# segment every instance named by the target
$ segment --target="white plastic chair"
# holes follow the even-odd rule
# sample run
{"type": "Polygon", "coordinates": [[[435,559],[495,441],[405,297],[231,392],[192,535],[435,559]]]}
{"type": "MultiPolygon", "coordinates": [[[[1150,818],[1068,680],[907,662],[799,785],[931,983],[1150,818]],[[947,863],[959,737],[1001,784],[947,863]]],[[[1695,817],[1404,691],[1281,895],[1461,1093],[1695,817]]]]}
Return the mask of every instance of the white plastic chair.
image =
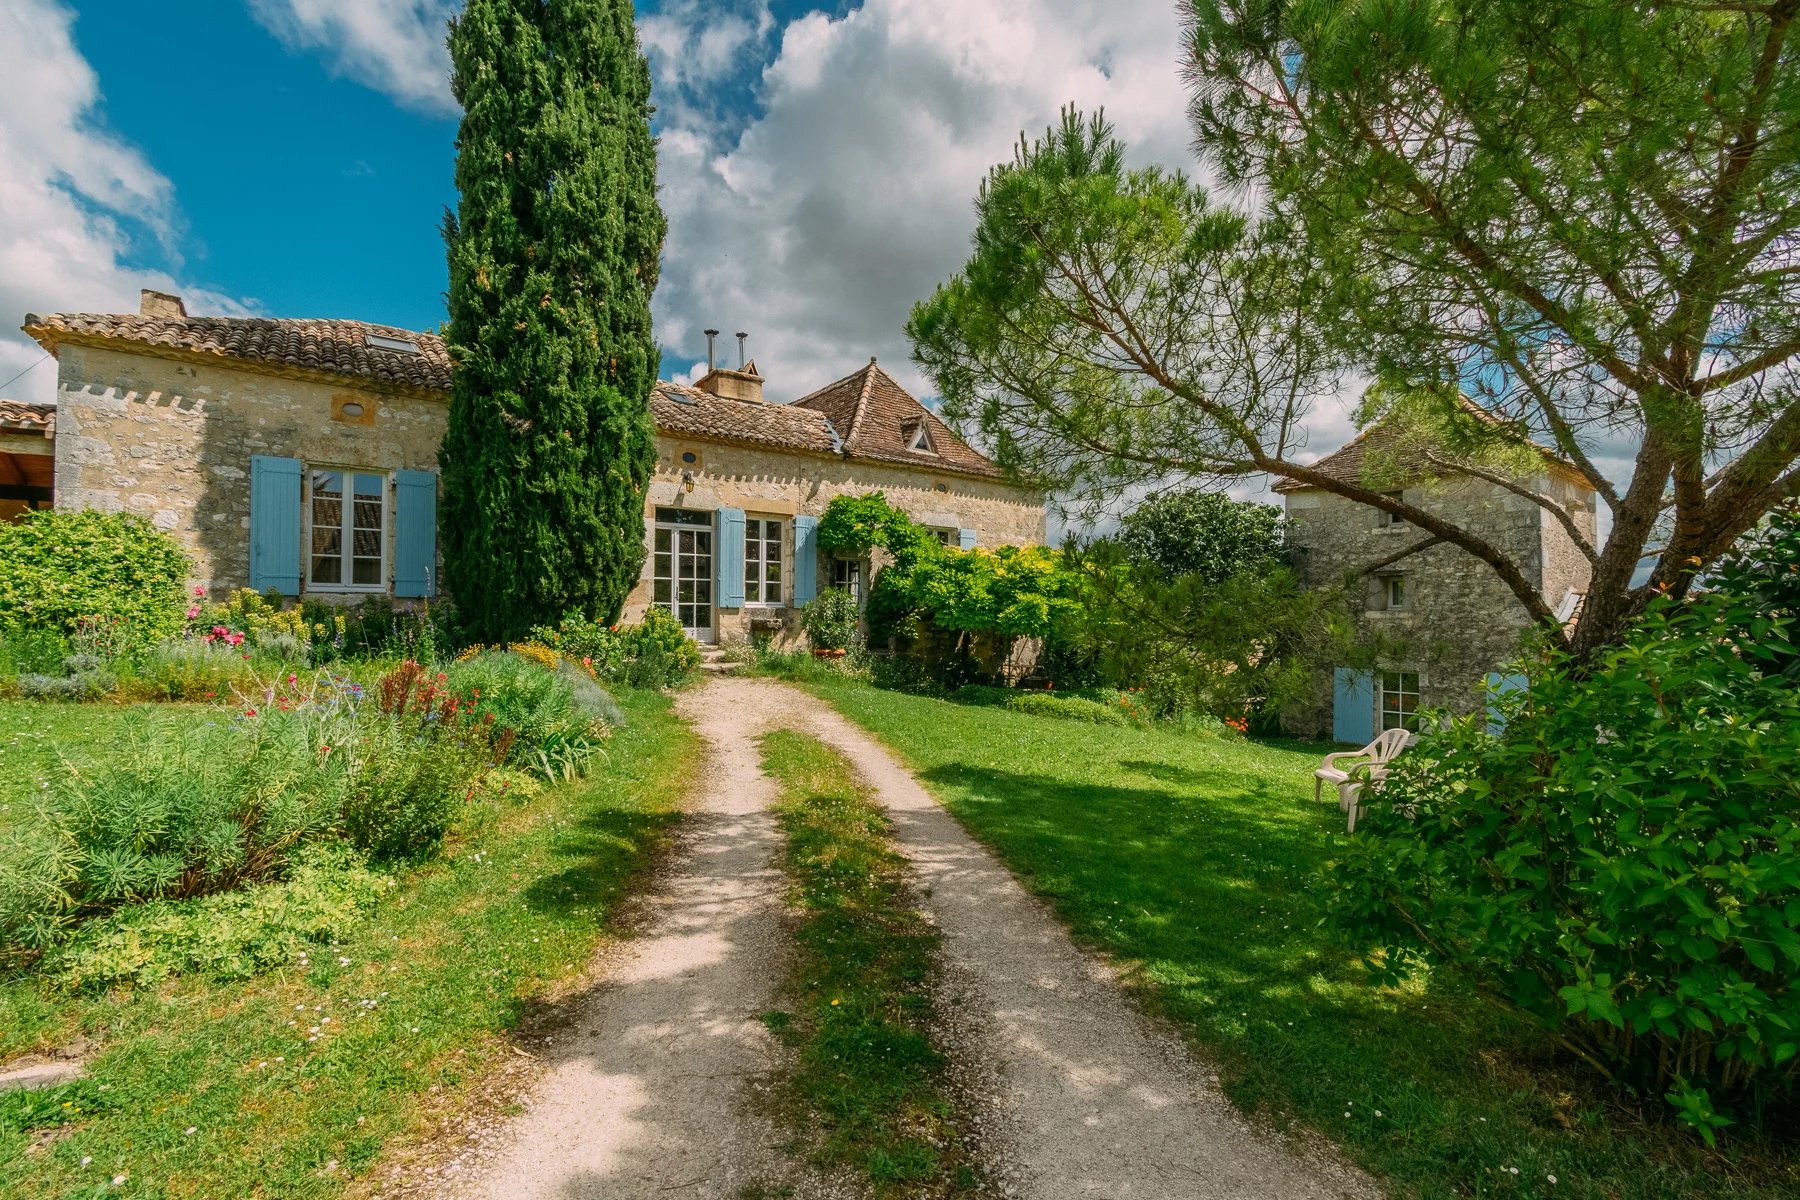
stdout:
{"type": "Polygon", "coordinates": [[[1413,735],[1403,728],[1384,730],[1374,741],[1359,750],[1338,752],[1326,755],[1315,772],[1315,801],[1322,799],[1322,785],[1329,781],[1338,789],[1340,809],[1348,815],[1347,832],[1353,832],[1361,807],[1357,802],[1365,780],[1354,776],[1360,768],[1367,767],[1366,780],[1370,783],[1379,782],[1386,774],[1385,767],[1410,744],[1413,735]],[[1341,761],[1347,766],[1336,766],[1341,761]]]}

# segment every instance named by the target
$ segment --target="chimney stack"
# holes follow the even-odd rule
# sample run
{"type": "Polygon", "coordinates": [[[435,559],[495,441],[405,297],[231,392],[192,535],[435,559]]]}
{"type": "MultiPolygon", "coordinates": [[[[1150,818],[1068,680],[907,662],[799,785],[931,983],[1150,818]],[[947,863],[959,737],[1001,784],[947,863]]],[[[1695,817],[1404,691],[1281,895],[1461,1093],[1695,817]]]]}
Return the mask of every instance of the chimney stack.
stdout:
{"type": "Polygon", "coordinates": [[[719,330],[709,329],[704,331],[708,338],[708,371],[694,386],[698,389],[720,397],[755,404],[763,403],[763,380],[757,372],[755,363],[747,358],[746,341],[748,334],[740,331],[735,335],[739,345],[739,363],[736,369],[721,367],[716,360],[714,340],[719,330]]]}
{"type": "Polygon", "coordinates": [[[180,296],[145,288],[140,290],[140,316],[172,319],[184,319],[187,315],[184,303],[180,296]]]}

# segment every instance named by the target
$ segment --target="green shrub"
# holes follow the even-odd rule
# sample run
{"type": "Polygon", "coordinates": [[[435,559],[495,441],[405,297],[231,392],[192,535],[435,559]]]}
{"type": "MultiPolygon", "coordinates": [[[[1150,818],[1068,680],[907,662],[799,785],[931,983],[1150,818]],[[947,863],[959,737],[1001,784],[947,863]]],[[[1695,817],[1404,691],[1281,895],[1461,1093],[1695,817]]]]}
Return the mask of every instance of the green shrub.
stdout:
{"type": "Polygon", "coordinates": [[[219,892],[277,875],[296,846],[335,828],[354,767],[356,728],[347,713],[325,718],[278,710],[258,716],[239,715],[173,731],[135,725],[113,755],[90,769],[71,770],[58,780],[41,815],[13,827],[0,847],[0,943],[28,949],[47,949],[71,922],[133,902],[219,892]]]}
{"type": "Polygon", "coordinates": [[[193,973],[223,980],[243,979],[296,960],[309,945],[324,944],[345,934],[361,915],[397,885],[393,877],[369,869],[350,847],[328,842],[299,849],[286,878],[232,893],[179,901],[156,901],[132,906],[88,924],[50,954],[42,965],[46,974],[67,988],[105,987],[117,984],[154,985],[170,975],[193,973]]]}
{"type": "Polygon", "coordinates": [[[1132,722],[1117,708],[1095,700],[1049,692],[1027,691],[980,685],[964,685],[948,697],[955,703],[1000,707],[1016,712],[1103,725],[1125,726],[1132,722]]]}
{"type": "Polygon", "coordinates": [[[360,721],[364,740],[354,775],[345,794],[341,815],[344,834],[354,846],[379,859],[412,858],[435,847],[445,834],[483,764],[486,741],[451,730],[446,737],[431,737],[420,731],[418,723],[394,716],[365,714],[360,721]]]}
{"type": "Polygon", "coordinates": [[[528,766],[560,779],[572,757],[579,756],[583,764],[597,737],[605,733],[599,717],[586,714],[577,703],[574,686],[567,675],[517,651],[487,650],[459,661],[448,671],[448,685],[455,695],[468,698],[480,720],[491,724],[496,757],[500,763],[528,766]]]}
{"type": "Polygon", "coordinates": [[[221,641],[192,637],[165,640],[152,645],[137,662],[131,683],[133,690],[147,698],[167,700],[199,700],[229,698],[236,692],[253,688],[255,681],[255,670],[245,651],[221,641]]]}
{"type": "Polygon", "coordinates": [[[0,630],[0,678],[10,678],[25,674],[50,674],[59,672],[72,647],[66,633],[58,629],[31,628],[27,629],[0,630]]]}
{"type": "Polygon", "coordinates": [[[1754,597],[1717,591],[1680,606],[1658,601],[1618,646],[1583,665],[1552,651],[1528,666],[1529,691],[1496,700],[1507,724],[1495,737],[1480,716],[1454,720],[1399,760],[1329,875],[1334,921],[1390,980],[1431,962],[1458,966],[1557,1032],[1562,1041],[1621,1081],[1667,1098],[1709,1141],[1731,1111],[1750,1109],[1800,1084],[1800,687],[1768,668],[1789,660],[1799,639],[1795,614],[1760,610],[1754,597]]]}
{"type": "Polygon", "coordinates": [[[600,678],[612,680],[622,677],[626,656],[625,643],[617,628],[574,614],[566,614],[557,626],[537,626],[531,632],[531,639],[548,647],[569,658],[583,662],[600,678]]]}
{"type": "Polygon", "coordinates": [[[137,515],[85,510],[49,510],[26,513],[14,522],[0,524],[0,633],[10,638],[25,630],[48,630],[71,634],[84,617],[123,623],[138,642],[147,643],[180,632],[187,601],[184,588],[193,565],[174,540],[137,515]]]}
{"type": "Polygon", "coordinates": [[[700,666],[700,649],[671,612],[658,606],[651,606],[641,623],[623,628],[621,634],[625,662],[621,670],[621,681],[635,687],[664,688],[679,685],[692,677],[700,666]]]}
{"type": "Polygon", "coordinates": [[[856,600],[847,590],[832,587],[822,593],[801,611],[804,627],[813,648],[827,650],[844,650],[850,647],[858,632],[860,615],[856,600]]]}

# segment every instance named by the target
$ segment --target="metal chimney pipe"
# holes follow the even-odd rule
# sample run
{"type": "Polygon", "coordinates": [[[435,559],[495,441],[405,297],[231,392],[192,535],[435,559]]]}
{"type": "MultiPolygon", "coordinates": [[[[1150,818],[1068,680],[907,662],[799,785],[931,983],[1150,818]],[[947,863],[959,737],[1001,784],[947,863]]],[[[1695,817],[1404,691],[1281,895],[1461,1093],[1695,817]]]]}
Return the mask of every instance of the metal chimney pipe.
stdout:
{"type": "Polygon", "coordinates": [[[715,368],[715,339],[720,331],[716,329],[707,329],[703,331],[707,339],[708,345],[708,369],[710,373],[715,368]]]}
{"type": "Polygon", "coordinates": [[[735,334],[739,347],[739,370],[742,370],[747,364],[747,360],[745,348],[745,342],[747,337],[747,333],[741,331],[735,334]]]}

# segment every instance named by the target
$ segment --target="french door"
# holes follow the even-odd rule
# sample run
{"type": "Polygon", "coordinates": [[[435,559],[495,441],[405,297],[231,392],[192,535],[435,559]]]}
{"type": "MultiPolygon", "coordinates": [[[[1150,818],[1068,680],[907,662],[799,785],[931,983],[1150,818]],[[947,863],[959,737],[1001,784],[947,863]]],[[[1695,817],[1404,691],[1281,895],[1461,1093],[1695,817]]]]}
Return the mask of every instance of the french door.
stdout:
{"type": "Polygon", "coordinates": [[[653,542],[653,602],[675,614],[689,635],[702,642],[714,641],[713,596],[714,579],[712,514],[676,509],[658,509],[653,542]]]}

